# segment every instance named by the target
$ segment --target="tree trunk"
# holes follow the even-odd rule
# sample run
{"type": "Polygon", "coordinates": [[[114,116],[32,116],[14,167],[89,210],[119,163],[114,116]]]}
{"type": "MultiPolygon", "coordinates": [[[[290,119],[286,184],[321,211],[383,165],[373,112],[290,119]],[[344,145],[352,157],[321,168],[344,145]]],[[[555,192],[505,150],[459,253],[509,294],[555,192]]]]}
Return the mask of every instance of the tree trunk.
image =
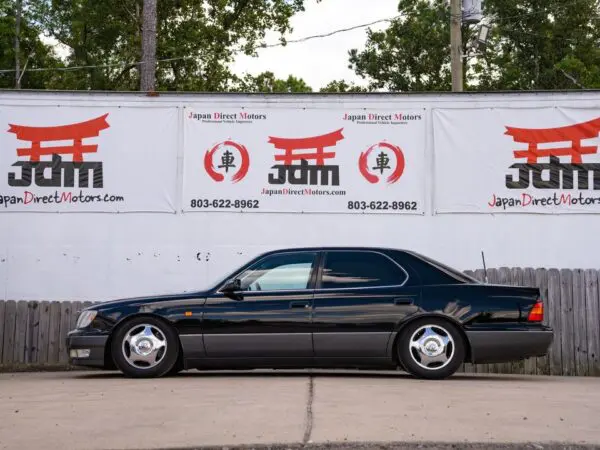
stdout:
{"type": "Polygon", "coordinates": [[[20,30],[21,26],[22,6],[22,0],[17,0],[15,6],[16,9],[15,14],[15,39],[14,43],[15,63],[15,89],[21,89],[21,79],[20,56],[20,30]]]}
{"type": "Polygon", "coordinates": [[[154,91],[156,87],[156,47],[157,7],[157,0],[143,0],[142,23],[141,63],[140,72],[140,91],[154,91]]]}

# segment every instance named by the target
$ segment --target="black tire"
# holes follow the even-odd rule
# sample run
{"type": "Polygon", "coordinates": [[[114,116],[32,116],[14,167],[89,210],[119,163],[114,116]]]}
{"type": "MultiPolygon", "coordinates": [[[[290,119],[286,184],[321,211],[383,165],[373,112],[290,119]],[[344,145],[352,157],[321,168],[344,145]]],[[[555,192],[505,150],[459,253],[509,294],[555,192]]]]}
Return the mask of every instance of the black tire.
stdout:
{"type": "Polygon", "coordinates": [[[180,347],[179,351],[179,355],[178,359],[170,371],[166,373],[165,377],[171,377],[176,376],[180,373],[185,370],[183,366],[182,355],[182,351],[180,347]]]}
{"type": "Polygon", "coordinates": [[[158,319],[150,317],[135,317],[122,325],[117,329],[113,337],[111,349],[114,362],[118,369],[128,377],[139,378],[154,378],[163,376],[175,369],[179,354],[179,341],[176,331],[170,326],[158,319]],[[157,340],[166,344],[163,351],[160,349],[156,351],[156,357],[152,363],[147,363],[143,361],[130,362],[130,359],[134,359],[137,354],[131,352],[131,348],[128,342],[124,342],[130,333],[139,336],[138,330],[142,331],[146,329],[150,329],[157,340]],[[156,364],[152,366],[149,364],[156,364]]]}
{"type": "Polygon", "coordinates": [[[464,361],[466,353],[465,343],[463,338],[456,326],[446,320],[432,317],[416,320],[405,327],[401,332],[398,339],[396,349],[400,363],[410,374],[418,378],[431,379],[443,379],[449,377],[455,373],[464,361]],[[447,361],[430,362],[426,360],[427,356],[417,349],[410,346],[413,339],[423,340],[427,344],[433,343],[435,346],[425,350],[447,361]],[[439,346],[443,344],[445,334],[450,338],[444,349],[439,346]],[[430,334],[426,337],[427,330],[426,326],[435,334],[430,334]]]}
{"type": "Polygon", "coordinates": [[[184,369],[182,369],[176,365],[175,365],[172,369],[163,376],[167,377],[174,377],[178,375],[184,369]]]}

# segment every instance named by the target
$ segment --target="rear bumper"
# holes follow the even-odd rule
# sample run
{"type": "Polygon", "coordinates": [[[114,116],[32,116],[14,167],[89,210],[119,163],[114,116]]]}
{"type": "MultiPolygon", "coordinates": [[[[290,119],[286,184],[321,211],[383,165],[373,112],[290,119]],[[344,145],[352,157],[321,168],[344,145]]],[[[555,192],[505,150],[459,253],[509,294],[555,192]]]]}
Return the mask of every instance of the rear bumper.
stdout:
{"type": "Polygon", "coordinates": [[[545,326],[543,329],[529,330],[491,331],[485,331],[481,330],[473,331],[466,331],[467,336],[471,347],[471,361],[474,363],[494,363],[514,361],[532,357],[536,357],[545,355],[553,340],[553,330],[545,326]]]}
{"type": "Polygon", "coordinates": [[[108,338],[108,335],[90,334],[85,334],[78,330],[69,333],[66,339],[66,345],[69,356],[69,360],[70,364],[75,365],[102,368],[105,366],[105,349],[108,338]],[[83,358],[71,357],[71,350],[89,350],[89,357],[83,358]]]}

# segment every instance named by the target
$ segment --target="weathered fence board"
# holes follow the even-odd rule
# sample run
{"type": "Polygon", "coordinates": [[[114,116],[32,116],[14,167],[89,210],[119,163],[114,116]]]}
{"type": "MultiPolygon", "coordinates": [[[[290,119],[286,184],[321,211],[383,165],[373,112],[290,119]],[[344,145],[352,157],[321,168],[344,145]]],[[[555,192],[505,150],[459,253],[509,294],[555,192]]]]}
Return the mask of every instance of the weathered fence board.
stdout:
{"type": "Polygon", "coordinates": [[[66,342],[65,338],[64,338],[71,329],[72,303],[68,302],[62,302],[60,310],[60,317],[59,348],[59,362],[64,363],[68,362],[68,356],[66,346],[66,342]]]}
{"type": "Polygon", "coordinates": [[[560,272],[561,308],[561,328],[559,336],[561,341],[562,353],[562,361],[563,375],[575,375],[575,349],[574,336],[573,299],[573,272],[563,268],[560,272]]]}
{"type": "Polygon", "coordinates": [[[39,342],[40,318],[41,304],[38,302],[29,302],[30,306],[31,322],[31,363],[36,364],[39,362],[39,342]]]}
{"type": "Polygon", "coordinates": [[[15,334],[13,358],[14,363],[24,364],[26,361],[26,339],[28,320],[27,321],[28,311],[28,307],[26,302],[17,302],[17,310],[15,326],[15,334]]]}
{"type": "Polygon", "coordinates": [[[600,309],[599,286],[599,273],[594,270],[586,270],[585,274],[586,284],[586,323],[588,346],[588,363],[590,375],[600,376],[600,309]]]}
{"type": "MultiPolygon", "coordinates": [[[[503,267],[499,269],[487,269],[487,281],[492,284],[518,285],[538,287],[544,303],[545,313],[544,323],[553,327],[556,335],[547,355],[518,362],[501,364],[463,364],[460,370],[469,373],[516,373],[520,374],[600,376],[600,271],[593,269],[583,270],[515,268],[503,267]]],[[[67,364],[68,358],[65,339],[68,332],[75,328],[78,312],[93,304],[89,302],[50,302],[0,301],[0,364],[7,367],[24,364],[45,365],[67,364]]],[[[482,269],[465,272],[484,283],[486,275],[482,269]]]]}
{"type": "Polygon", "coordinates": [[[555,331],[554,339],[549,350],[550,360],[550,374],[555,375],[562,375],[563,371],[562,360],[562,353],[561,336],[562,332],[561,319],[561,302],[560,273],[558,269],[550,269],[548,272],[548,298],[547,313],[549,317],[549,322],[555,331]]]}
{"type": "Polygon", "coordinates": [[[575,373],[579,376],[586,376],[589,374],[588,359],[586,316],[586,295],[584,274],[583,270],[578,269],[573,271],[573,307],[574,335],[574,342],[575,352],[574,356],[575,364],[575,373]]]}
{"type": "Polygon", "coordinates": [[[17,305],[15,301],[6,301],[4,333],[3,342],[3,355],[2,364],[13,364],[14,360],[14,343],[16,320],[17,305]]]}
{"type": "Polygon", "coordinates": [[[40,302],[39,311],[39,317],[38,340],[38,364],[44,364],[48,362],[49,335],[50,313],[50,302],[46,301],[40,302]]]}
{"type": "Polygon", "coordinates": [[[60,324],[61,302],[52,302],[50,306],[50,314],[49,335],[48,358],[48,362],[51,364],[57,364],[59,361],[59,352],[60,330],[60,324]]]}

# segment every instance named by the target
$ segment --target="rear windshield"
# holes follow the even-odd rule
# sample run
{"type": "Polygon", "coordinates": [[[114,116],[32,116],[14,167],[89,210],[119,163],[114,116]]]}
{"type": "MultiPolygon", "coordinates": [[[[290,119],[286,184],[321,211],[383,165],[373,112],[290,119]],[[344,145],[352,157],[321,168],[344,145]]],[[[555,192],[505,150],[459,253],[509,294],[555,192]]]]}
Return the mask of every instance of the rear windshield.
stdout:
{"type": "Polygon", "coordinates": [[[466,283],[480,283],[480,281],[442,263],[420,254],[413,252],[407,252],[420,259],[439,270],[456,279],[459,281],[466,283]]]}

